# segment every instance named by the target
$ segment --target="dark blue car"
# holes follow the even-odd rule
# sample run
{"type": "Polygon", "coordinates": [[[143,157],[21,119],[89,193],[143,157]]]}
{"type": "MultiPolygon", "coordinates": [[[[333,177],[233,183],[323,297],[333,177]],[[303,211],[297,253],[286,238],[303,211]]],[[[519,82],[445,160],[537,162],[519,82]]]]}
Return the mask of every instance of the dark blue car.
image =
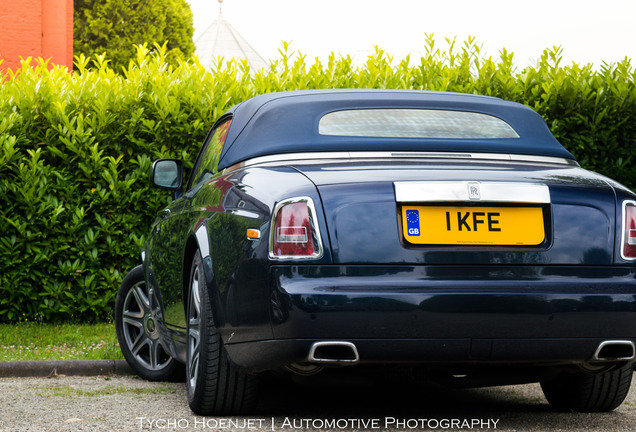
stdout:
{"type": "Polygon", "coordinates": [[[206,138],[188,181],[184,181],[181,160],[159,160],[153,165],[152,184],[174,192],[176,199],[158,214],[143,251],[143,264],[132,270],[122,283],[116,305],[117,332],[124,356],[142,377],[154,380],[170,379],[185,363],[188,401],[196,414],[247,414],[255,407],[259,374],[273,371],[306,376],[334,367],[387,367],[421,371],[432,380],[453,386],[477,386],[540,382],[548,401],[557,410],[608,411],[620,405],[629,390],[635,356],[636,324],[636,194],[612,180],[580,168],[573,156],[553,137],[541,116],[523,105],[489,97],[435,92],[376,90],[327,90],[265,94],[238,104],[218,120],[206,138]]]}

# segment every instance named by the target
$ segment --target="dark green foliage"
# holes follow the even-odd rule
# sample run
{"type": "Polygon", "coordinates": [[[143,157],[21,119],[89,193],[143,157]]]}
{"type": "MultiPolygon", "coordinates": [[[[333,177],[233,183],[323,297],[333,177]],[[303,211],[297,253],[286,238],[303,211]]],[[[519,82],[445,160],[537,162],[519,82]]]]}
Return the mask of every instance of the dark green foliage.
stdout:
{"type": "Polygon", "coordinates": [[[139,263],[138,254],[156,213],[171,197],[149,187],[148,178],[152,160],[163,156],[185,159],[190,169],[199,147],[212,122],[233,105],[256,94],[292,89],[365,87],[440,90],[491,95],[524,103],[543,115],[555,135],[577,157],[584,167],[599,171],[631,187],[636,188],[636,92],[633,69],[629,60],[594,71],[590,66],[560,65],[560,50],[546,50],[536,65],[518,71],[513,67],[512,56],[504,51],[498,59],[484,58],[474,40],[467,40],[458,51],[451,40],[446,50],[437,49],[431,36],[424,57],[413,61],[409,58],[396,62],[380,49],[361,67],[354,66],[350,58],[329,57],[326,64],[317,61],[309,65],[303,56],[291,56],[285,43],[279,59],[268,69],[249,74],[246,63],[228,62],[209,72],[195,62],[167,63],[167,47],[154,46],[152,56],[144,45],[136,48],[133,62],[117,75],[102,57],[78,58],[74,74],[61,69],[48,70],[46,64],[28,65],[10,74],[0,88],[0,322],[28,320],[100,320],[110,316],[117,289],[126,272],[139,263]]]}
{"type": "Polygon", "coordinates": [[[148,178],[153,159],[168,155],[192,161],[212,119],[213,104],[202,91],[203,86],[213,93],[215,86],[210,75],[195,67],[171,68],[164,61],[163,48],[151,59],[146,50],[139,48],[139,64],[126,70],[126,77],[120,76],[98,61],[93,69],[85,69],[86,60],[77,61],[77,73],[69,74],[63,69],[48,70],[42,63],[33,68],[26,65],[0,87],[0,321],[33,320],[107,319],[113,306],[117,288],[126,272],[139,262],[139,252],[155,212],[169,197],[149,187],[148,178]]]}
{"type": "Polygon", "coordinates": [[[189,58],[195,52],[192,37],[194,31],[192,13],[186,0],[75,0],[74,13],[74,54],[89,57],[107,52],[112,67],[117,71],[128,66],[135,56],[134,45],[157,42],[162,44],[167,42],[168,52],[168,60],[175,65],[177,59],[189,58]]]}

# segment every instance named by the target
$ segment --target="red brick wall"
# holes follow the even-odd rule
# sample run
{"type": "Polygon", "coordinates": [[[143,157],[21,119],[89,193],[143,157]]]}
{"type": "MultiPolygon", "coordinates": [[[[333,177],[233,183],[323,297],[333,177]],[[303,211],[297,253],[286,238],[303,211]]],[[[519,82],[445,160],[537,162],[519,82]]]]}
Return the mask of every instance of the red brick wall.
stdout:
{"type": "Polygon", "coordinates": [[[73,55],[73,0],[0,0],[0,56],[4,61],[0,65],[0,69],[15,69],[19,67],[20,57],[42,57],[46,59],[51,59],[50,63],[64,65],[72,69],[73,55]]]}

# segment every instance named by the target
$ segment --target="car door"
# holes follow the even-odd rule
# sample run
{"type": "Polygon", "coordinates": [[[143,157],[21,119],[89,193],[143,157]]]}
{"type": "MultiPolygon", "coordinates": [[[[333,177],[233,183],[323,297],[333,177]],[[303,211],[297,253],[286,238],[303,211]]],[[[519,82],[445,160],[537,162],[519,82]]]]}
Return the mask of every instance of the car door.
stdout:
{"type": "Polygon", "coordinates": [[[232,119],[221,119],[209,133],[199,154],[185,191],[182,196],[175,200],[159,212],[151,230],[146,247],[146,255],[148,272],[147,277],[151,286],[156,290],[155,296],[163,312],[158,318],[171,329],[184,331],[186,327],[185,314],[187,305],[184,304],[183,291],[184,266],[189,263],[184,262],[186,243],[196,228],[202,216],[200,213],[208,211],[194,204],[196,196],[202,186],[211,179],[216,170],[219,154],[230,126],[232,119]]]}

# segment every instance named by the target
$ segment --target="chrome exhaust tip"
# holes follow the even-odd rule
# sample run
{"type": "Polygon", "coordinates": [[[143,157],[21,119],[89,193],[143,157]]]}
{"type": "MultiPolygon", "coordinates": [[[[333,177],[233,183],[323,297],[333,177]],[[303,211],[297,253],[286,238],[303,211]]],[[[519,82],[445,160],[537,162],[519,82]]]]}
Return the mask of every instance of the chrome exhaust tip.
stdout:
{"type": "Polygon", "coordinates": [[[340,364],[354,364],[359,362],[360,360],[359,354],[354,343],[343,341],[323,341],[313,343],[310,349],[308,357],[309,362],[317,363],[340,364]]]}
{"type": "Polygon", "coordinates": [[[609,340],[601,343],[598,347],[593,356],[593,361],[625,361],[634,360],[636,353],[636,349],[634,344],[632,341],[622,340],[609,340]]]}

